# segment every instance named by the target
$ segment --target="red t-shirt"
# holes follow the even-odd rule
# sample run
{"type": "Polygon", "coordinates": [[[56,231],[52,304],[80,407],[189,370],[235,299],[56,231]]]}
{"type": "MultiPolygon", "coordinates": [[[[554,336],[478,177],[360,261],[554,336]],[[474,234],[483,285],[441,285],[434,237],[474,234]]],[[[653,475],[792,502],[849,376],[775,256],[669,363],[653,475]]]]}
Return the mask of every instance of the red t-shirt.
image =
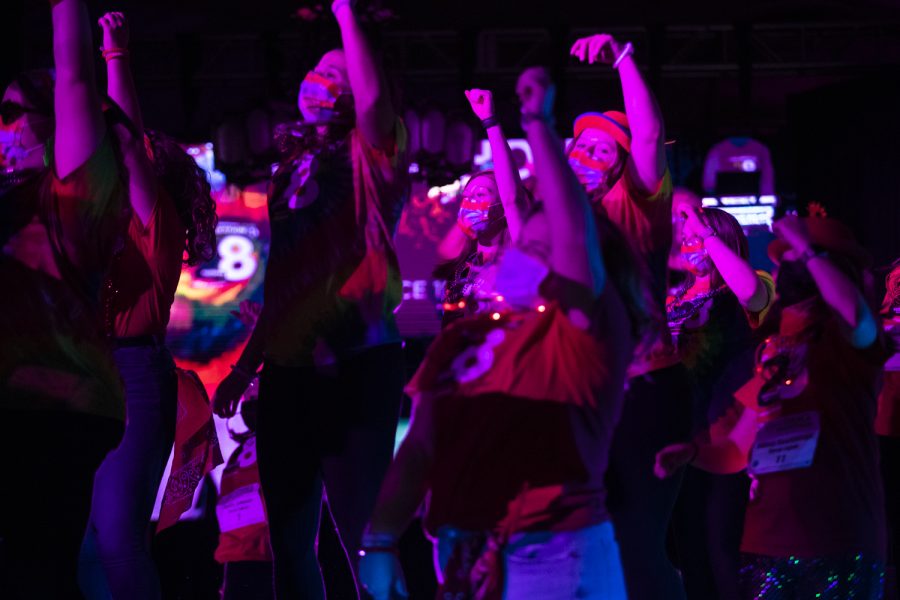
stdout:
{"type": "Polygon", "coordinates": [[[35,218],[5,241],[0,264],[0,278],[15,288],[3,298],[0,320],[0,403],[8,408],[81,412],[107,417],[124,419],[124,401],[122,387],[101,328],[100,288],[116,244],[125,228],[122,218],[125,195],[115,154],[110,141],[107,137],[87,161],[62,180],[49,169],[41,182],[14,191],[4,201],[30,206],[35,218]]]}
{"type": "MultiPolygon", "coordinates": [[[[672,209],[672,182],[668,169],[654,194],[643,191],[639,183],[633,180],[630,171],[627,167],[616,183],[595,206],[604,212],[623,232],[631,244],[638,259],[643,261],[650,278],[651,291],[661,314],[665,314],[667,268],[672,239],[671,215],[672,209]]],[[[644,356],[636,356],[629,373],[631,377],[676,364],[678,360],[668,336],[668,329],[660,332],[660,337],[644,356]]]]}
{"type": "Polygon", "coordinates": [[[185,245],[186,229],[179,216],[174,201],[161,187],[158,197],[147,223],[143,224],[136,213],[132,214],[124,247],[120,255],[114,260],[111,276],[112,285],[116,291],[113,299],[114,333],[115,337],[129,337],[149,335],[164,336],[180,276],[185,245]]]}
{"type": "Polygon", "coordinates": [[[394,145],[389,151],[370,145],[356,128],[343,141],[319,155],[305,154],[276,172],[269,194],[271,245],[265,280],[265,309],[270,326],[265,345],[266,359],[285,366],[312,365],[314,347],[322,339],[336,355],[400,339],[393,312],[402,300],[402,281],[392,238],[408,191],[408,133],[401,119],[396,120],[394,145]]]}
{"type": "MultiPolygon", "coordinates": [[[[805,341],[808,384],[796,398],[783,400],[777,417],[817,410],[821,426],[812,466],[758,475],[754,498],[747,507],[742,545],[743,552],[781,557],[795,556],[805,558],[864,553],[884,559],[885,553],[885,529],[884,500],[879,467],[877,440],[873,429],[881,371],[885,358],[883,339],[864,351],[854,348],[848,341],[837,318],[829,312],[826,317],[810,318],[802,329],[790,331],[802,335],[805,341]]],[[[744,404],[754,408],[755,398],[745,397],[739,391],[736,395],[744,404]]],[[[791,327],[783,314],[779,332],[784,335],[791,327]]],[[[768,421],[765,410],[759,415],[762,422],[768,421]]]]}
{"type": "Polygon", "coordinates": [[[425,527],[433,533],[444,524],[468,530],[494,531],[501,522],[512,529],[573,529],[606,520],[604,477],[613,430],[620,416],[626,371],[633,350],[626,311],[617,292],[610,286],[592,306],[588,289],[553,275],[542,285],[542,296],[557,299],[546,306],[546,311],[512,311],[495,320],[491,313],[461,319],[442,331],[406,390],[417,402],[433,402],[434,460],[427,478],[431,492],[425,527]],[[573,307],[590,316],[590,331],[577,328],[568,317],[573,307]]]}

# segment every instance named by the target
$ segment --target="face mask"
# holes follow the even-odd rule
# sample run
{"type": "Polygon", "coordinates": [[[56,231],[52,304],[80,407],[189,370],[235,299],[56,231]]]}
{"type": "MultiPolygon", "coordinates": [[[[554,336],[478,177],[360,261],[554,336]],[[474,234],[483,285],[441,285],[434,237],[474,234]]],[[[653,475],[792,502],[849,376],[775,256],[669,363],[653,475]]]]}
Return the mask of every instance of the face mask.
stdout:
{"type": "Polygon", "coordinates": [[[698,238],[692,238],[682,242],[681,249],[681,255],[690,272],[698,276],[704,276],[710,273],[711,267],[711,262],[705,249],[702,240],[698,238]]]}
{"type": "Polygon", "coordinates": [[[17,121],[8,125],[0,123],[0,171],[5,172],[14,172],[21,169],[22,163],[32,154],[39,151],[43,151],[45,144],[39,144],[29,147],[25,147],[22,143],[24,128],[21,122],[17,121]]]}
{"type": "Polygon", "coordinates": [[[776,282],[776,287],[779,303],[783,306],[789,306],[799,303],[819,294],[818,287],[804,264],[798,261],[792,261],[784,260],[779,267],[776,282]]]}
{"type": "Polygon", "coordinates": [[[458,214],[458,225],[463,232],[472,239],[477,239],[484,242],[488,242],[501,230],[504,217],[502,203],[496,200],[494,196],[486,193],[479,193],[479,187],[475,187],[472,191],[473,197],[463,196],[458,214]]]}
{"type": "Polygon", "coordinates": [[[341,101],[343,96],[350,96],[337,83],[314,72],[309,72],[301,83],[299,95],[299,106],[305,120],[309,122],[327,123],[346,116],[341,101]]]}

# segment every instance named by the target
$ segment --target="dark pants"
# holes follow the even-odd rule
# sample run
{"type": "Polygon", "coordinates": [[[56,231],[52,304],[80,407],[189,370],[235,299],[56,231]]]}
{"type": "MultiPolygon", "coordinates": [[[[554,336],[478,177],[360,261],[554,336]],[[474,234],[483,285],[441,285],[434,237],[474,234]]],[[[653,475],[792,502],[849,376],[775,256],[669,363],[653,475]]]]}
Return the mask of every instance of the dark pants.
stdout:
{"type": "Polygon", "coordinates": [[[622,416],[614,434],[607,477],[608,503],[620,549],[628,596],[632,600],[677,600],[685,598],[682,581],[667,557],[666,540],[670,518],[681,486],[681,473],[662,481],[653,474],[656,453],[667,445],[687,439],[691,430],[692,392],[686,370],[680,364],[631,379],[625,397],[622,416]]]}
{"type": "Polygon", "coordinates": [[[740,564],[740,546],[750,481],[745,473],[730,475],[716,475],[687,466],[672,522],[679,567],[683,577],[688,600],[736,600],[740,598],[739,578],[740,564]]]}
{"type": "Polygon", "coordinates": [[[168,350],[160,344],[118,348],[113,356],[125,386],[126,398],[126,424],[124,436],[119,446],[105,458],[95,477],[90,521],[81,554],[79,573],[79,581],[85,596],[91,600],[123,599],[134,600],[159,600],[161,593],[157,570],[150,551],[150,519],[164,469],[173,444],[177,405],[177,381],[174,362],[168,350]]]}
{"type": "Polygon", "coordinates": [[[4,457],[3,490],[0,494],[0,596],[5,600],[67,600],[81,597],[77,584],[78,555],[88,518],[94,474],[104,457],[118,442],[122,433],[122,424],[115,420],[78,413],[0,410],[2,429],[0,436],[0,454],[4,457]]]}
{"type": "Polygon", "coordinates": [[[316,543],[324,489],[330,510],[354,574],[363,530],[373,509],[382,479],[391,460],[404,378],[402,352],[399,344],[371,348],[338,364],[334,373],[324,374],[313,368],[287,368],[267,363],[260,377],[257,447],[260,477],[267,510],[274,561],[275,592],[279,600],[300,598],[321,599],[326,595],[316,555],[316,543]]]}
{"type": "Polygon", "coordinates": [[[900,436],[879,437],[880,447],[881,466],[886,502],[886,516],[888,528],[888,564],[885,593],[885,600],[900,600],[900,592],[898,582],[898,566],[900,566],[900,436]]]}
{"type": "Polygon", "coordinates": [[[265,561],[240,561],[227,563],[224,567],[224,580],[222,600],[275,600],[273,585],[272,563],[265,561]]]}

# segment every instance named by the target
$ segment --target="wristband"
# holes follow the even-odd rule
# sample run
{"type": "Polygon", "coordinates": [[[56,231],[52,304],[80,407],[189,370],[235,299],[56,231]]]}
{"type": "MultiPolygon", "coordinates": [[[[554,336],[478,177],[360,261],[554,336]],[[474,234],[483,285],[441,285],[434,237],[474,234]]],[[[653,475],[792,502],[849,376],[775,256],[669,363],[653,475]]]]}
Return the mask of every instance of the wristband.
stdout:
{"type": "Polygon", "coordinates": [[[633,54],[634,48],[631,42],[627,42],[619,54],[616,58],[612,65],[612,69],[618,69],[623,60],[628,56],[633,54]]]}
{"type": "Polygon", "coordinates": [[[387,533],[374,533],[367,530],[363,535],[359,552],[359,556],[364,556],[369,553],[389,553],[399,555],[397,547],[398,537],[395,535],[387,533]]]}
{"type": "Polygon", "coordinates": [[[486,118],[481,121],[483,128],[486,130],[496,126],[500,125],[499,119],[495,116],[491,116],[486,118]]]}
{"type": "Polygon", "coordinates": [[[106,48],[101,50],[101,54],[108,63],[109,61],[121,58],[126,58],[129,56],[129,52],[127,48],[106,48]]]}
{"type": "Polygon", "coordinates": [[[717,232],[713,229],[708,227],[708,231],[709,232],[704,235],[702,233],[699,237],[704,241],[705,241],[711,237],[718,237],[718,236],[717,232]]]}
{"type": "Polygon", "coordinates": [[[806,265],[809,261],[815,258],[827,258],[829,254],[825,251],[819,250],[815,250],[814,248],[810,247],[800,255],[799,260],[802,264],[806,265]]]}

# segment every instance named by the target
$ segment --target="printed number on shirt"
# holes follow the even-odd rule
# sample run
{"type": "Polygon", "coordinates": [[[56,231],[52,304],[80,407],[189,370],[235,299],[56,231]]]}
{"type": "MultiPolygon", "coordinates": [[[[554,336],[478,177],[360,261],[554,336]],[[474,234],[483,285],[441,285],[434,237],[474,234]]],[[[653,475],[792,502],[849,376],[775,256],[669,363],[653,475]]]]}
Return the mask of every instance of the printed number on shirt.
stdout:
{"type": "Polygon", "coordinates": [[[456,378],[459,383],[468,383],[484,375],[493,365],[495,356],[494,351],[505,339],[505,332],[501,329],[495,329],[490,332],[483,343],[479,346],[470,347],[460,354],[453,362],[451,367],[456,378]]]}
{"type": "Polygon", "coordinates": [[[218,269],[226,281],[236,282],[250,279],[257,269],[257,261],[253,254],[254,246],[252,241],[242,235],[227,235],[218,243],[218,252],[220,259],[218,265],[218,269]]]}

